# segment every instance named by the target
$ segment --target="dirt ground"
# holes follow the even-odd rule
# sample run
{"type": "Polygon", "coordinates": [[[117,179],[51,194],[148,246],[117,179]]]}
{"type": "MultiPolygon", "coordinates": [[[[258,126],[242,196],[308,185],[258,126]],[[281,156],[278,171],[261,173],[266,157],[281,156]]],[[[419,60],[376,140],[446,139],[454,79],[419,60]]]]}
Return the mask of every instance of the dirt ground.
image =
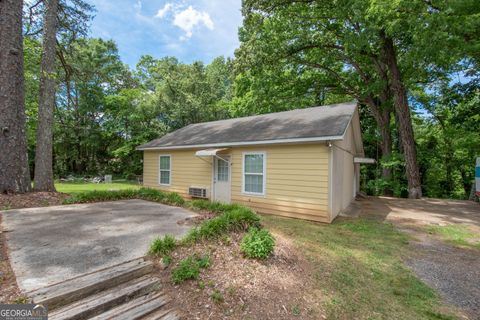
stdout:
{"type": "Polygon", "coordinates": [[[449,304],[461,309],[468,319],[480,319],[480,250],[474,248],[458,246],[448,243],[436,235],[430,233],[426,227],[431,226],[464,225],[480,236],[480,204],[469,201],[462,201],[431,199],[422,199],[416,200],[379,197],[359,201],[363,214],[372,215],[393,223],[397,227],[413,236],[415,240],[410,243],[412,255],[407,258],[405,262],[419,278],[431,287],[436,289],[444,300],[449,304]]]}
{"type": "Polygon", "coordinates": [[[178,310],[183,310],[182,319],[253,319],[324,319],[324,313],[321,308],[321,293],[309,283],[311,274],[310,265],[304,258],[296,253],[293,244],[279,235],[275,233],[276,243],[274,255],[266,261],[260,261],[244,258],[239,249],[239,244],[242,234],[233,234],[227,239],[208,245],[197,244],[192,248],[182,248],[174,252],[172,264],[162,271],[162,264],[160,260],[156,261],[158,268],[158,274],[162,279],[164,290],[172,299],[174,307],[178,310]],[[188,280],[179,285],[174,285],[171,280],[171,271],[180,260],[194,254],[200,255],[209,254],[211,261],[211,266],[202,272],[198,280],[188,280]],[[215,300],[212,296],[220,297],[215,300]]]}
{"type": "Polygon", "coordinates": [[[0,212],[4,210],[24,208],[42,207],[58,205],[62,204],[62,201],[69,195],[64,193],[52,192],[30,192],[32,193],[18,194],[0,194],[0,212]]]}
{"type": "Polygon", "coordinates": [[[360,201],[362,212],[375,215],[382,219],[396,223],[422,225],[434,225],[463,224],[478,227],[480,228],[480,204],[472,201],[460,200],[434,199],[425,198],[423,199],[410,199],[383,197],[371,197],[360,201]]]}
{"type": "Polygon", "coordinates": [[[20,291],[18,288],[16,281],[15,276],[11,268],[8,257],[6,243],[5,234],[2,229],[1,224],[1,214],[0,216],[0,303],[7,303],[15,301],[20,295],[20,291]]]}

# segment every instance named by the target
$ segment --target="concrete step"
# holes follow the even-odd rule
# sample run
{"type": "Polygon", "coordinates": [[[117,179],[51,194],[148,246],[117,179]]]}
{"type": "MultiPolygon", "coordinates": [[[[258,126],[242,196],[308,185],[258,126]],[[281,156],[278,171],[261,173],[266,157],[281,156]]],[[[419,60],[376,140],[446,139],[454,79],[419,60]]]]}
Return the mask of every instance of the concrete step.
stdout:
{"type": "Polygon", "coordinates": [[[163,293],[153,293],[140,297],[134,299],[128,302],[110,310],[100,314],[94,317],[89,320],[106,320],[110,319],[121,320],[134,320],[141,319],[144,317],[157,311],[168,303],[167,297],[163,293]]]}
{"type": "Polygon", "coordinates": [[[133,299],[159,289],[160,285],[160,282],[158,278],[147,275],[137,279],[131,280],[112,288],[90,296],[55,310],[49,314],[49,319],[54,320],[77,320],[90,318],[133,299]]]}
{"type": "Polygon", "coordinates": [[[31,298],[34,303],[46,305],[50,311],[80,300],[97,293],[114,287],[134,279],[139,278],[151,272],[153,268],[153,263],[140,258],[99,270],[46,287],[27,293],[27,296],[31,298]]]}

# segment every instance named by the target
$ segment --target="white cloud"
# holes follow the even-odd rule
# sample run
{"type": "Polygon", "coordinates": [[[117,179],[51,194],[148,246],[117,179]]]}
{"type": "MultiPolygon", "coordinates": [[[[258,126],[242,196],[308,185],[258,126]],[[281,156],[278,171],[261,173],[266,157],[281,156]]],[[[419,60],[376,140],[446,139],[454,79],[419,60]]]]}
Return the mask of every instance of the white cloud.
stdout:
{"type": "Polygon", "coordinates": [[[173,5],[170,3],[166,3],[163,8],[158,10],[157,14],[154,16],[158,18],[163,18],[167,13],[173,9],[173,5]]]}
{"type": "Polygon", "coordinates": [[[142,4],[141,0],[138,0],[134,5],[135,10],[138,12],[140,12],[142,9],[142,4]]]}
{"type": "Polygon", "coordinates": [[[214,24],[210,16],[207,12],[203,11],[198,11],[191,6],[184,10],[179,12],[175,12],[173,24],[181,29],[186,32],[185,37],[189,39],[192,35],[193,29],[198,25],[202,24],[209,29],[212,30],[214,29],[214,24]]]}

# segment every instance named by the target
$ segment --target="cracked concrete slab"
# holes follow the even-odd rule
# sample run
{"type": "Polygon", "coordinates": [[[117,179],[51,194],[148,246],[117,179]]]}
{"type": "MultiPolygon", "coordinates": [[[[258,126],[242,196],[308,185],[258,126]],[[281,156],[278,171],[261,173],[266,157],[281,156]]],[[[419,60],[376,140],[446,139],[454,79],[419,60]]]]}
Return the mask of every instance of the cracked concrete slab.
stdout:
{"type": "Polygon", "coordinates": [[[29,291],[68,279],[89,272],[144,256],[151,241],[156,237],[170,234],[180,238],[189,231],[190,227],[180,222],[197,214],[185,209],[142,200],[126,200],[120,201],[10,210],[3,212],[2,226],[6,232],[11,264],[17,278],[17,282],[21,290],[29,291]]]}

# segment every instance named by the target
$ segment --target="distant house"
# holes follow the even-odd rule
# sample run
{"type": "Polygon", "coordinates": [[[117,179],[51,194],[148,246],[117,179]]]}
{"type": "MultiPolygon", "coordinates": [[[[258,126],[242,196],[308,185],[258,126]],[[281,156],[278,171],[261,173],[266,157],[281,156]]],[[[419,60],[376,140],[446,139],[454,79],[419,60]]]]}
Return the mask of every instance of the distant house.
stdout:
{"type": "Polygon", "coordinates": [[[218,201],[239,203],[250,207],[261,213],[292,217],[329,223],[351,202],[359,188],[359,163],[365,162],[361,134],[358,109],[355,103],[337,104],[240,118],[193,124],[142,145],[136,149],[144,151],[144,186],[176,192],[186,198],[197,197],[218,201]]]}

